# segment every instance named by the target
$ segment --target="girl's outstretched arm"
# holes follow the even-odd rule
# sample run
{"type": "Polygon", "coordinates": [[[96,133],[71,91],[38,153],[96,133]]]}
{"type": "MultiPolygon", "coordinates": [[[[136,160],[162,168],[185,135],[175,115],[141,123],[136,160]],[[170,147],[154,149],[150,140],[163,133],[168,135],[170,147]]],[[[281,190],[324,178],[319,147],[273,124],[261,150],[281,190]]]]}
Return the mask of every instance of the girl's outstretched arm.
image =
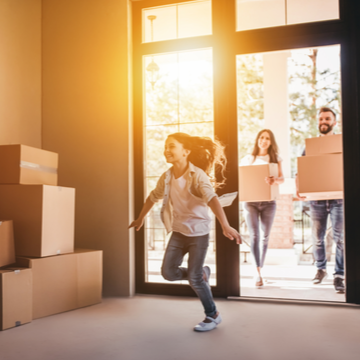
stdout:
{"type": "Polygon", "coordinates": [[[241,244],[242,242],[240,234],[233,228],[230,226],[227,219],[224,211],[217,197],[216,196],[212,198],[208,204],[211,209],[219,221],[221,225],[223,232],[223,234],[231,240],[232,240],[236,239],[236,243],[241,244]]]}
{"type": "Polygon", "coordinates": [[[135,227],[136,231],[140,230],[144,222],[144,218],[154,205],[154,201],[153,203],[150,199],[150,197],[148,197],[145,202],[138,218],[131,223],[128,228],[130,228],[135,227]]]}

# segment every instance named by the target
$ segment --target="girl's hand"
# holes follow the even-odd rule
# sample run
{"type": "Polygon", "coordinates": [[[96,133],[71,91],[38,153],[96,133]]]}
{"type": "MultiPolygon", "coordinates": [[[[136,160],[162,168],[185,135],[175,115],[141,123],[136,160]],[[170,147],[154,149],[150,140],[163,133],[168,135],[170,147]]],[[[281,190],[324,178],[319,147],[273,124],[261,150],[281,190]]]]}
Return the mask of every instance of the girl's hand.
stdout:
{"type": "Polygon", "coordinates": [[[236,243],[241,245],[242,241],[240,234],[233,228],[229,226],[227,226],[223,228],[223,232],[224,236],[225,236],[231,240],[232,240],[236,239],[236,243]]]}
{"type": "Polygon", "coordinates": [[[265,177],[265,182],[270,185],[273,185],[275,182],[275,177],[273,176],[269,176],[271,177],[265,177]]]}
{"type": "Polygon", "coordinates": [[[133,227],[135,227],[136,231],[139,231],[142,226],[143,226],[144,220],[143,218],[139,218],[135,220],[129,225],[128,229],[129,229],[133,227]]]}

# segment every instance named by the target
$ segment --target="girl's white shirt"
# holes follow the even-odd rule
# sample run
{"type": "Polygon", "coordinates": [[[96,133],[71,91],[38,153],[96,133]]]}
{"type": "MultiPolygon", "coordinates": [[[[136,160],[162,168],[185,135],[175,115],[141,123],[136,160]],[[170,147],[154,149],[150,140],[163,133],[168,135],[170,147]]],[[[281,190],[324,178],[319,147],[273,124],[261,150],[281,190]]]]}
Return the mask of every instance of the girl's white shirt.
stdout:
{"type": "MultiPolygon", "coordinates": [[[[246,155],[242,160],[241,159],[240,166],[253,165],[258,165],[270,163],[270,155],[268,154],[264,156],[256,156],[255,161],[254,160],[254,156],[249,154],[250,155],[246,155]]],[[[280,162],[283,160],[278,154],[277,157],[278,162],[280,162]]]]}
{"type": "MultiPolygon", "coordinates": [[[[173,229],[173,203],[170,198],[171,184],[171,180],[173,173],[173,169],[172,167],[163,173],[158,181],[156,186],[149,195],[150,200],[155,203],[163,199],[160,215],[162,221],[165,226],[167,233],[171,232],[173,229]]],[[[189,166],[186,179],[186,191],[193,197],[197,198],[197,200],[203,202],[205,206],[210,202],[213,197],[217,196],[206,173],[201,169],[189,162],[189,166]]],[[[184,234],[187,236],[192,236],[191,232],[184,234]]]]}
{"type": "Polygon", "coordinates": [[[192,196],[186,188],[186,185],[188,180],[189,172],[187,172],[176,180],[173,173],[171,180],[170,193],[170,198],[173,208],[173,222],[172,227],[173,231],[181,233],[187,236],[200,236],[208,234],[211,229],[211,217],[210,217],[207,204],[199,198],[192,196]]]}

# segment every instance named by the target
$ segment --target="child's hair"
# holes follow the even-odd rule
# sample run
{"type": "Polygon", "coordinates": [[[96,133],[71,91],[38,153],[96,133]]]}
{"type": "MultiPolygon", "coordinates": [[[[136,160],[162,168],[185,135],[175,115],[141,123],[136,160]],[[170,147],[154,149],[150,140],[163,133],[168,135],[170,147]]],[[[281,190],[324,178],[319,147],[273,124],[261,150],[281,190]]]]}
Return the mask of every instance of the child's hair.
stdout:
{"type": "Polygon", "coordinates": [[[202,169],[209,177],[214,189],[218,189],[224,185],[226,180],[224,173],[226,167],[227,161],[224,150],[226,148],[217,140],[213,140],[208,137],[191,136],[185,133],[179,132],[167,136],[173,138],[183,145],[184,148],[191,151],[187,159],[196,166],[202,169]],[[214,165],[219,165],[222,178],[222,182],[218,182],[210,175],[214,165]]]}
{"type": "Polygon", "coordinates": [[[269,133],[271,143],[270,147],[268,149],[268,153],[270,157],[270,163],[278,163],[278,146],[276,142],[275,137],[272,131],[268,129],[262,129],[257,135],[252,153],[253,157],[253,162],[254,162],[259,153],[259,150],[258,141],[261,135],[265,132],[269,133]]]}

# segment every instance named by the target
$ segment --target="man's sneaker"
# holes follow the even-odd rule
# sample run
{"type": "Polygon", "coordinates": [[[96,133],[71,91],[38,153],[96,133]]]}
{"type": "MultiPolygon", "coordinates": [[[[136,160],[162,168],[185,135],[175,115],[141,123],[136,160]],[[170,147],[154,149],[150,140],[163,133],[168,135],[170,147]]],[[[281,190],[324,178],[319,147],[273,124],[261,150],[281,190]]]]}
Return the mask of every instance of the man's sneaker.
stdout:
{"type": "Polygon", "coordinates": [[[327,274],[326,270],[320,269],[318,269],[318,270],[313,280],[312,280],[314,284],[320,284],[323,280],[327,278],[327,274]]]}
{"type": "Polygon", "coordinates": [[[344,293],[345,290],[344,279],[342,279],[342,278],[338,276],[334,278],[334,286],[336,291],[340,293],[344,293]]]}
{"type": "Polygon", "coordinates": [[[221,323],[222,319],[219,313],[215,319],[207,316],[205,320],[210,320],[210,322],[201,322],[194,327],[194,331],[200,332],[204,332],[209,331],[215,329],[217,325],[221,323]]]}

